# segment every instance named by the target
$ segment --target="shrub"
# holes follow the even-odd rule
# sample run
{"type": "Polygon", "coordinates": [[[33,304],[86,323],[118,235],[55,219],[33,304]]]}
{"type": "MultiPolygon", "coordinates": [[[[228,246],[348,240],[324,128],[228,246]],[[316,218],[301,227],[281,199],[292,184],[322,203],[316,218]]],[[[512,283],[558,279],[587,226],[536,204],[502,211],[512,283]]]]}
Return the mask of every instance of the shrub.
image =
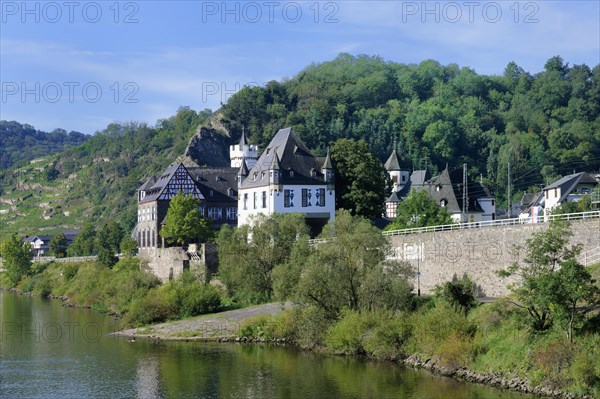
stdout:
{"type": "Polygon", "coordinates": [[[442,298],[452,305],[459,308],[466,313],[471,309],[477,305],[476,296],[476,288],[474,283],[466,274],[460,279],[454,276],[453,280],[437,286],[433,289],[437,297],[442,298]]]}
{"type": "Polygon", "coordinates": [[[127,325],[140,326],[158,322],[162,322],[175,317],[176,313],[176,309],[174,309],[174,304],[165,291],[157,288],[148,291],[148,294],[141,298],[137,299],[132,303],[129,311],[123,322],[127,325]]]}

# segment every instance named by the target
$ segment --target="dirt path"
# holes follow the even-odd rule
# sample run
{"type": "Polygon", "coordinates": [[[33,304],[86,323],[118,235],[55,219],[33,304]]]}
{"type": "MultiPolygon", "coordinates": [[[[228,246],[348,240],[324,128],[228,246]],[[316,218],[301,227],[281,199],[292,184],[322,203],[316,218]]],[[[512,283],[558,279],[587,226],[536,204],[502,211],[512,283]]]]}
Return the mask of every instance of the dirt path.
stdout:
{"type": "Polygon", "coordinates": [[[113,333],[113,335],[128,337],[131,339],[142,338],[169,340],[234,340],[238,335],[239,328],[244,320],[260,315],[272,315],[280,313],[283,309],[291,307],[291,303],[287,302],[285,304],[277,303],[272,303],[218,313],[200,316],[188,319],[169,322],[138,328],[125,330],[113,333]]]}

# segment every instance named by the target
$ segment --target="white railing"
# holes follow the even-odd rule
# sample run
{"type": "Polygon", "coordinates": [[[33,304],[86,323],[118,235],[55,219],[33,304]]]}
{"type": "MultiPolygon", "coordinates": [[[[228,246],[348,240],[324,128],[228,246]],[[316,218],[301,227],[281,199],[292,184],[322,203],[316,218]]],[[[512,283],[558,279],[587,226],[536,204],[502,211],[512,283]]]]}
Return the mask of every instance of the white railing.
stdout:
{"type": "Polygon", "coordinates": [[[535,223],[544,223],[553,220],[579,220],[596,218],[600,218],[600,210],[594,211],[576,213],[539,216],[535,220],[530,217],[526,218],[520,218],[502,219],[476,222],[462,223],[458,223],[446,225],[432,226],[396,230],[384,231],[382,235],[389,236],[413,234],[444,231],[458,230],[487,227],[502,226],[519,225],[535,223]]]}
{"type": "Polygon", "coordinates": [[[579,262],[585,266],[589,266],[596,263],[600,263],[600,246],[595,248],[594,248],[583,253],[579,255],[579,262]]]}

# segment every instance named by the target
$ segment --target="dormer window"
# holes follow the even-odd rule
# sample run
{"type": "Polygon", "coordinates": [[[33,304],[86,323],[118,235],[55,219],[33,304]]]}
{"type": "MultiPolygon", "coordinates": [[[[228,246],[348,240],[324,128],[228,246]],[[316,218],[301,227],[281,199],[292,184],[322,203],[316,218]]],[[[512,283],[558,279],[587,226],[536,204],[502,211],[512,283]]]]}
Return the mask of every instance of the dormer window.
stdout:
{"type": "Polygon", "coordinates": [[[289,170],[289,175],[290,177],[294,177],[294,171],[293,170],[289,170]]]}
{"type": "Polygon", "coordinates": [[[448,202],[445,198],[440,201],[440,206],[442,207],[446,207],[448,203],[448,202]]]}
{"type": "Polygon", "coordinates": [[[209,195],[212,197],[214,194],[214,190],[211,189],[209,195]]]}
{"type": "Polygon", "coordinates": [[[261,178],[262,180],[265,176],[265,172],[262,172],[261,174],[261,178]]]}
{"type": "Polygon", "coordinates": [[[313,169],[315,168],[311,169],[311,177],[316,177],[317,175],[317,173],[315,169],[313,169]]]}
{"type": "Polygon", "coordinates": [[[437,192],[441,191],[442,187],[439,183],[436,187],[436,191],[439,191],[437,192]]]}

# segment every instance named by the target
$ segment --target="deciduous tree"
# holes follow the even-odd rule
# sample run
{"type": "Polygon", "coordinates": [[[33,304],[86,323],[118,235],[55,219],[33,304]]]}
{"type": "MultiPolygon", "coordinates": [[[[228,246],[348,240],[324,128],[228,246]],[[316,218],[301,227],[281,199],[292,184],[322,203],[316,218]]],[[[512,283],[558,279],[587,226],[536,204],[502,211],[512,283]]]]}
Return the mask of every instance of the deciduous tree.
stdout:
{"type": "Polygon", "coordinates": [[[391,224],[386,227],[386,230],[394,230],[430,226],[451,224],[454,222],[450,214],[446,208],[438,206],[425,190],[413,190],[410,191],[408,196],[399,203],[397,210],[397,216],[391,224]]]}
{"type": "Polygon", "coordinates": [[[28,242],[24,242],[15,234],[10,237],[2,246],[3,265],[5,269],[5,274],[10,284],[15,285],[20,281],[23,276],[28,274],[31,269],[32,261],[31,263],[32,256],[31,247],[28,242]]]}
{"type": "Polygon", "coordinates": [[[352,214],[363,216],[372,219],[381,217],[384,211],[384,206],[388,191],[388,177],[383,165],[368,148],[367,143],[363,140],[340,139],[335,142],[331,149],[331,157],[334,164],[336,176],[336,208],[349,210],[352,214]]]}
{"type": "Polygon", "coordinates": [[[165,224],[159,234],[166,239],[170,244],[185,245],[197,241],[208,241],[212,236],[212,229],[209,222],[201,216],[197,208],[200,206],[200,200],[191,195],[185,195],[180,191],[177,195],[172,198],[167,213],[165,224]]]}

